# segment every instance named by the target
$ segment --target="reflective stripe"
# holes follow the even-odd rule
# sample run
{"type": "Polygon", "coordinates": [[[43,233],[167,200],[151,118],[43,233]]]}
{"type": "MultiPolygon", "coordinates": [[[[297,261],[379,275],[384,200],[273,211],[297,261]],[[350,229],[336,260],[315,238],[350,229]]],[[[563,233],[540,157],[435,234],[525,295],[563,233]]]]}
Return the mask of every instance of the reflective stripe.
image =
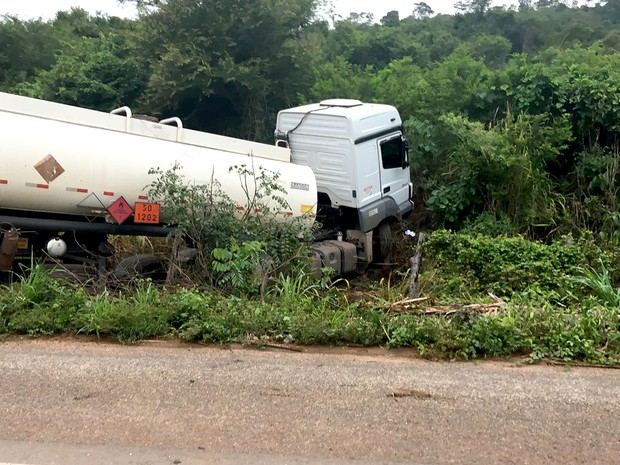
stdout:
{"type": "Polygon", "coordinates": [[[25,183],[25,186],[28,187],[32,187],[42,189],[49,189],[49,185],[45,184],[29,183],[25,183]]]}
{"type": "Polygon", "coordinates": [[[68,187],[67,186],[66,191],[71,192],[84,193],[88,193],[88,189],[80,188],[68,187]]]}
{"type": "Polygon", "coordinates": [[[0,179],[0,184],[6,185],[7,183],[8,185],[8,180],[0,179]]]}
{"type": "Polygon", "coordinates": [[[106,191],[104,191],[103,194],[105,196],[114,196],[114,192],[106,191]]]}

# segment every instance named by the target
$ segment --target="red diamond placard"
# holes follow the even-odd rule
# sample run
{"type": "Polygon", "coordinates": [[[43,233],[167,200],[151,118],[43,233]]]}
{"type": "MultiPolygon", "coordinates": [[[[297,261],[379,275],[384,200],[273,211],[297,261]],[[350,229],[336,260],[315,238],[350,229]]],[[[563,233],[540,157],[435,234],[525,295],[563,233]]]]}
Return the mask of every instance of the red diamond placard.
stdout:
{"type": "Polygon", "coordinates": [[[117,223],[121,224],[133,213],[132,209],[125,199],[121,196],[110,205],[107,210],[110,214],[117,222],[117,223]]]}

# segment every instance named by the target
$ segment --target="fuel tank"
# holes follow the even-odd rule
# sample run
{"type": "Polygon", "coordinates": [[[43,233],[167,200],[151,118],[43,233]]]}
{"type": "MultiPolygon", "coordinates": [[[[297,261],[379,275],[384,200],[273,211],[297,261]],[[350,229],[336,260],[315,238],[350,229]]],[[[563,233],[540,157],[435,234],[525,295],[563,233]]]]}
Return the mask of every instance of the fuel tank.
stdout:
{"type": "MultiPolygon", "coordinates": [[[[158,176],[149,173],[150,169],[168,170],[177,164],[185,182],[203,185],[217,181],[220,187],[241,209],[246,207],[247,199],[245,189],[253,190],[253,178],[241,179],[235,166],[243,166],[257,173],[262,169],[278,175],[278,181],[286,193],[285,198],[289,206],[282,215],[314,217],[317,193],[315,176],[309,167],[291,163],[289,149],[185,129],[176,117],[166,121],[174,125],[134,118],[128,108],[120,109],[119,114],[110,114],[8,94],[0,92],[0,209],[21,212],[70,215],[80,218],[99,216],[109,217],[108,208],[122,197],[133,210],[136,203],[157,202],[149,196],[149,187],[158,176]]],[[[126,222],[134,221],[130,215],[126,222]]]]}

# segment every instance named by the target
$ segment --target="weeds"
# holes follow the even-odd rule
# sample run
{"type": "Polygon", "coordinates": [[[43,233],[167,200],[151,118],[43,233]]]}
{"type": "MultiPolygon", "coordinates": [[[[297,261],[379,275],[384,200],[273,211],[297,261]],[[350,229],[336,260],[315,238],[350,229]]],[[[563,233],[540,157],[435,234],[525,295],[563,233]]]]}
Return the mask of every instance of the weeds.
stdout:
{"type": "Polygon", "coordinates": [[[576,267],[576,271],[580,274],[571,278],[572,282],[581,284],[589,289],[596,299],[597,299],[604,305],[609,305],[615,307],[620,307],[620,288],[615,288],[612,283],[611,279],[611,275],[604,263],[602,259],[599,258],[598,262],[600,270],[598,271],[589,265],[576,267]]]}
{"type": "Polygon", "coordinates": [[[66,286],[61,286],[42,265],[37,265],[25,276],[20,276],[18,281],[14,284],[3,288],[0,294],[0,331],[11,333],[22,333],[32,335],[47,335],[67,331],[73,331],[76,315],[86,299],[86,295],[84,291],[78,288],[74,289],[66,286]]]}
{"type": "Polygon", "coordinates": [[[80,288],[57,282],[43,267],[36,267],[28,276],[9,286],[0,287],[0,334],[25,334],[33,336],[64,333],[89,334],[130,343],[153,337],[168,337],[182,340],[224,344],[283,340],[303,344],[353,344],[410,347],[424,357],[470,359],[527,355],[532,362],[545,358],[606,364],[620,364],[620,306],[612,272],[601,255],[596,270],[585,262],[587,247],[555,246],[548,251],[540,244],[533,245],[511,240],[507,245],[487,240],[448,236],[442,232],[439,237],[440,253],[433,255],[432,269],[427,270],[425,288],[436,302],[448,302],[467,295],[468,303],[483,302],[486,294],[472,292],[456,294],[438,294],[438,285],[453,282],[477,283],[477,289],[500,288],[496,283],[512,283],[514,279],[500,274],[515,271],[522,281],[515,287],[505,289],[506,305],[494,313],[425,314],[423,309],[409,313],[386,312],[386,305],[402,299],[407,291],[407,275],[396,273],[361,290],[351,290],[330,282],[327,274],[318,281],[302,270],[279,274],[264,297],[228,295],[224,292],[159,288],[148,280],[138,281],[125,290],[90,295],[80,288]],[[552,268],[538,267],[545,259],[561,266],[559,277],[572,285],[568,292],[547,285],[552,268]],[[487,256],[490,269],[476,275],[468,260],[487,256]],[[540,275],[532,274],[529,269],[539,269],[540,275]],[[474,246],[463,249],[463,241],[474,246]],[[574,266],[577,256],[584,262],[574,266]]]}

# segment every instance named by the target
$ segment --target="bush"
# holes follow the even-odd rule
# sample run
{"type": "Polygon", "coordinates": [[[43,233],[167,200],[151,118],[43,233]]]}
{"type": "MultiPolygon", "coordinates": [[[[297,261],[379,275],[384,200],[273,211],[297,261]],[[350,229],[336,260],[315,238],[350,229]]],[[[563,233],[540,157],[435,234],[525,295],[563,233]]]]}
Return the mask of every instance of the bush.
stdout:
{"type": "Polygon", "coordinates": [[[576,241],[565,239],[548,245],[535,241],[530,241],[520,236],[514,237],[502,236],[492,237],[476,234],[460,234],[441,230],[431,233],[424,246],[426,255],[431,257],[427,263],[425,274],[432,275],[433,282],[427,284],[431,289],[431,294],[450,297],[478,295],[491,292],[498,296],[509,297],[516,293],[540,294],[548,299],[566,296],[577,289],[573,278],[578,272],[578,267],[593,260],[595,256],[604,256],[602,251],[586,237],[576,241]]]}
{"type": "Polygon", "coordinates": [[[188,245],[197,249],[196,267],[191,275],[195,283],[212,286],[237,295],[263,294],[267,276],[292,265],[303,267],[309,264],[306,245],[310,237],[309,226],[300,218],[287,218],[279,210],[290,210],[284,197],[286,191],[280,186],[278,174],[251,165],[232,166],[231,171],[236,171],[246,199],[243,209],[239,209],[233,200],[225,194],[215,178],[209,185],[196,185],[187,182],[179,172],[180,166],[176,165],[165,173],[157,169],[150,172],[160,177],[151,185],[150,196],[164,204],[163,212],[171,225],[176,227],[176,241],[184,240],[188,245]]]}
{"type": "Polygon", "coordinates": [[[0,290],[0,332],[35,335],[46,335],[75,330],[75,317],[88,299],[83,289],[64,285],[50,276],[49,272],[42,265],[37,265],[26,275],[20,277],[18,282],[10,286],[3,286],[0,290]]]}

